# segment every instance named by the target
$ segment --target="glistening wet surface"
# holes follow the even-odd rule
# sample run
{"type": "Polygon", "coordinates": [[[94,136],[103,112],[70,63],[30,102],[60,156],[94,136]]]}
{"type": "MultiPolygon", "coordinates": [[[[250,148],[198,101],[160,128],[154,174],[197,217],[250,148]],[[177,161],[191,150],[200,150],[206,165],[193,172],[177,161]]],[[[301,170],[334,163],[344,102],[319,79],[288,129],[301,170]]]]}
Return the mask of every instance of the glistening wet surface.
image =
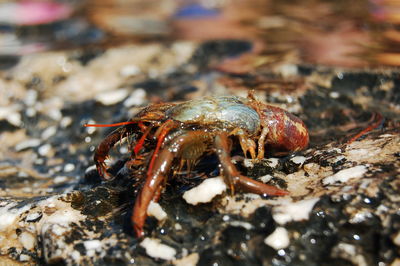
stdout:
{"type": "MultiPolygon", "coordinates": [[[[119,5],[111,1],[83,3],[67,2],[53,7],[49,21],[39,22],[31,18],[24,22],[13,20],[3,23],[2,39],[15,33],[15,40],[2,57],[0,77],[0,208],[0,264],[108,264],[171,265],[395,265],[399,264],[399,155],[400,138],[399,131],[400,93],[399,71],[389,65],[396,65],[396,1],[354,1],[352,5],[342,1],[266,1],[198,2],[192,5],[174,1],[156,2],[134,1],[119,5]],[[87,123],[107,124],[127,121],[149,104],[196,99],[204,96],[235,95],[246,97],[251,88],[258,100],[281,107],[301,118],[309,129],[310,143],[306,150],[279,157],[267,150],[264,160],[254,161],[243,155],[237,138],[232,137],[232,160],[243,175],[288,191],[290,195],[278,197],[261,196],[239,191],[233,193],[225,186],[214,153],[207,154],[189,171],[177,166],[169,173],[165,188],[146,221],[144,238],[136,238],[130,219],[134,203],[146,177],[149,161],[128,161],[134,155],[127,141],[115,146],[106,162],[115,179],[108,181],[101,178],[95,168],[93,156],[96,147],[114,128],[83,127],[87,123]],[[193,205],[211,192],[216,186],[220,189],[212,199],[193,205]]],[[[142,155],[149,159],[157,142],[149,137],[143,145],[142,155]]],[[[139,129],[130,134],[129,141],[136,144],[142,133],[139,129]]]]}

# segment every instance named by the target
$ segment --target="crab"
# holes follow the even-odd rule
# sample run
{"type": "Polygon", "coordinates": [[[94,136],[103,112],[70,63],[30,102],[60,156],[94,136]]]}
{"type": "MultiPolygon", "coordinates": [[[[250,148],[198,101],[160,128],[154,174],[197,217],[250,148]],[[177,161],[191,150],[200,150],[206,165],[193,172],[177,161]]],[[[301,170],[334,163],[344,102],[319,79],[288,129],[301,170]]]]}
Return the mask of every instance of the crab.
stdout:
{"type": "Polygon", "coordinates": [[[191,169],[205,153],[216,153],[220,163],[220,171],[229,189],[233,192],[237,190],[263,195],[278,196],[288,195],[288,192],[245,176],[240,173],[231,159],[231,153],[232,139],[236,138],[245,156],[250,156],[252,160],[260,160],[264,158],[266,151],[281,154],[287,154],[304,149],[308,145],[309,139],[308,131],[302,120],[283,109],[260,102],[250,92],[247,98],[235,96],[224,96],[208,97],[177,103],[164,103],[151,105],[144,108],[129,121],[108,125],[99,125],[93,124],[85,126],[120,126],[103,140],[98,146],[94,155],[94,159],[99,175],[106,179],[114,178],[108,171],[105,162],[110,150],[116,143],[134,133],[138,133],[128,165],[141,156],[141,152],[146,142],[153,141],[155,148],[148,156],[147,172],[145,181],[135,201],[131,220],[137,237],[141,237],[145,234],[143,229],[147,216],[147,209],[152,201],[157,202],[168,178],[172,175],[172,169],[181,169],[186,164],[187,169],[191,169]]]}

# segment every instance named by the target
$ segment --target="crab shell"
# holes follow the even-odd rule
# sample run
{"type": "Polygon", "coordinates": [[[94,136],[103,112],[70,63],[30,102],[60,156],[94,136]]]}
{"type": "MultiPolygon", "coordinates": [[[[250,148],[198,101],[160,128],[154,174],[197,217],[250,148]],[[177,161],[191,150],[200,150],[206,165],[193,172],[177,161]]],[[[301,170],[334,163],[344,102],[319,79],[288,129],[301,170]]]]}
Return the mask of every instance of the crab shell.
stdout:
{"type": "Polygon", "coordinates": [[[208,97],[185,102],[177,105],[171,108],[166,111],[166,116],[175,120],[188,124],[200,125],[212,128],[216,130],[232,131],[239,128],[245,131],[250,136],[255,136],[261,132],[262,128],[268,128],[268,133],[265,144],[272,151],[281,155],[301,150],[308,146],[309,140],[309,136],[308,131],[304,123],[301,119],[281,108],[262,103],[252,98],[246,98],[235,96],[220,96],[216,97],[208,97]]]}

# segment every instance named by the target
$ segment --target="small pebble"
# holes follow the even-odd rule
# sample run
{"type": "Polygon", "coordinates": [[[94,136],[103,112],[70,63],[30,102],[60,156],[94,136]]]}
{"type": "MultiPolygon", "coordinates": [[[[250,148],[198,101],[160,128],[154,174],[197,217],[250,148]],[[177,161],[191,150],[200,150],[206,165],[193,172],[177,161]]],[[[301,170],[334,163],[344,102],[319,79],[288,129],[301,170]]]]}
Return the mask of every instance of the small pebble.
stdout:
{"type": "Polygon", "coordinates": [[[276,250],[278,250],[283,249],[288,247],[290,243],[288,232],[284,227],[277,227],[274,232],[264,239],[264,243],[270,246],[276,250]]]}
{"type": "Polygon", "coordinates": [[[28,250],[32,250],[35,247],[36,239],[31,233],[27,232],[22,232],[19,236],[19,240],[21,244],[22,244],[24,248],[28,250]]]}
{"type": "Polygon", "coordinates": [[[279,159],[275,158],[268,158],[267,161],[269,162],[269,166],[273,168],[277,167],[279,163],[279,159]]]}
{"type": "Polygon", "coordinates": [[[336,99],[339,98],[340,94],[338,92],[334,91],[332,93],[331,91],[329,95],[332,99],[336,99]]]}
{"type": "Polygon", "coordinates": [[[16,152],[17,151],[20,151],[31,148],[34,148],[40,145],[41,142],[40,139],[30,139],[26,140],[17,144],[15,147],[16,152]]]}
{"type": "Polygon", "coordinates": [[[361,178],[367,171],[367,167],[363,165],[359,165],[357,166],[346,169],[344,169],[331,176],[329,176],[323,179],[322,182],[325,185],[332,185],[336,183],[346,183],[348,180],[356,178],[361,178]]]}
{"type": "Polygon", "coordinates": [[[167,214],[158,203],[151,201],[148,207],[147,212],[148,215],[151,216],[155,217],[156,219],[160,221],[165,219],[167,218],[167,214]]]}
{"type": "Polygon", "coordinates": [[[260,177],[258,178],[264,183],[266,183],[270,181],[273,177],[273,176],[268,174],[260,177]]]}
{"type": "Polygon", "coordinates": [[[400,247],[400,232],[397,232],[397,233],[393,240],[394,244],[400,247]]]}
{"type": "Polygon", "coordinates": [[[56,121],[60,121],[62,118],[62,114],[60,110],[55,108],[51,108],[53,109],[50,109],[47,113],[52,119],[56,121]]]}
{"type": "Polygon", "coordinates": [[[319,198],[313,198],[294,202],[285,202],[282,204],[273,208],[273,217],[275,221],[279,224],[286,224],[287,222],[294,221],[308,220],[309,214],[313,208],[316,203],[318,202],[319,198]]]}
{"type": "Polygon", "coordinates": [[[27,91],[25,99],[25,104],[28,106],[32,106],[36,103],[38,95],[37,91],[32,89],[31,89],[27,91]]]}
{"type": "Polygon", "coordinates": [[[126,89],[117,89],[119,90],[114,90],[102,92],[96,95],[95,97],[96,101],[100,102],[101,103],[106,106],[113,105],[120,102],[125,99],[128,95],[128,90],[126,89]]]}
{"type": "Polygon", "coordinates": [[[37,221],[42,217],[42,213],[40,212],[32,212],[34,213],[29,213],[26,217],[26,222],[33,222],[37,221]]]}
{"type": "Polygon", "coordinates": [[[281,64],[277,69],[277,70],[284,78],[287,77],[298,75],[298,69],[297,65],[291,64],[281,64]]]}
{"type": "Polygon", "coordinates": [[[53,181],[55,184],[63,183],[67,181],[68,179],[68,177],[64,176],[58,176],[54,178],[53,181]]]}
{"type": "Polygon", "coordinates": [[[252,168],[254,167],[254,163],[252,159],[244,159],[243,163],[246,168],[252,168]]]}
{"type": "Polygon", "coordinates": [[[64,128],[65,128],[71,125],[73,121],[71,117],[67,116],[68,117],[63,117],[60,122],[60,126],[64,128]]]}
{"type": "Polygon", "coordinates": [[[64,172],[70,172],[74,170],[75,169],[75,165],[70,163],[69,163],[65,165],[64,168],[64,172]]]}
{"type": "Polygon", "coordinates": [[[51,126],[49,127],[42,132],[41,137],[42,139],[46,140],[51,137],[55,135],[57,131],[57,128],[55,126],[51,126]]]}
{"type": "Polygon", "coordinates": [[[160,239],[150,238],[145,238],[139,245],[145,249],[147,254],[151,257],[156,258],[167,260],[171,260],[175,259],[176,251],[175,249],[167,245],[163,244],[162,244],[160,239]]]}
{"type": "Polygon", "coordinates": [[[209,178],[205,180],[199,185],[185,192],[183,195],[184,200],[188,203],[193,205],[197,205],[199,203],[204,203],[209,202],[216,196],[223,193],[227,188],[227,187],[222,177],[217,177],[213,178],[209,178]]]}
{"type": "Polygon", "coordinates": [[[122,68],[120,71],[120,75],[123,77],[128,77],[137,75],[141,73],[141,71],[139,67],[135,65],[127,65],[123,67],[122,68]]]}
{"type": "Polygon", "coordinates": [[[290,159],[293,163],[301,165],[305,162],[307,158],[303,156],[296,156],[290,159]]]}
{"type": "Polygon", "coordinates": [[[19,261],[23,262],[27,262],[31,260],[31,257],[28,255],[24,254],[20,254],[19,257],[19,261]]]}
{"type": "Polygon", "coordinates": [[[177,223],[175,223],[174,227],[176,228],[174,229],[178,231],[183,229],[181,224],[177,223]]]}
{"type": "Polygon", "coordinates": [[[22,119],[21,115],[18,111],[16,106],[8,106],[6,107],[0,107],[0,120],[6,119],[4,120],[6,120],[11,124],[18,127],[22,125],[22,119]]]}
{"type": "Polygon", "coordinates": [[[233,221],[229,222],[230,225],[236,227],[242,227],[246,229],[247,230],[251,230],[255,227],[253,225],[247,222],[239,221],[233,221]]]}
{"type": "Polygon", "coordinates": [[[96,240],[97,239],[93,240],[88,240],[83,242],[84,246],[85,246],[86,250],[91,250],[100,249],[102,246],[102,244],[100,240],[96,240]]]}
{"type": "Polygon", "coordinates": [[[136,90],[132,92],[130,96],[124,101],[124,105],[125,107],[138,106],[143,104],[146,100],[146,91],[142,89],[136,89],[136,90]]]}
{"type": "Polygon", "coordinates": [[[45,144],[41,146],[38,148],[38,152],[41,156],[45,156],[48,155],[51,150],[52,146],[49,144],[45,144]]]}

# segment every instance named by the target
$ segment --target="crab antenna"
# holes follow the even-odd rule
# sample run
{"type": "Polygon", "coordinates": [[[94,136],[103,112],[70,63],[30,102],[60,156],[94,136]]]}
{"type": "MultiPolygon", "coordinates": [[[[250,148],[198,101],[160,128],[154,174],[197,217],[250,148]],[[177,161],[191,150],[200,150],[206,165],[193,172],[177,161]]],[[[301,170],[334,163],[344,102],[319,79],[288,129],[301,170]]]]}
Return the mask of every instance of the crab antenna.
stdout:
{"type": "Polygon", "coordinates": [[[128,121],[126,122],[122,122],[110,124],[84,124],[84,127],[114,127],[119,126],[133,124],[138,122],[136,121],[128,121]]]}

